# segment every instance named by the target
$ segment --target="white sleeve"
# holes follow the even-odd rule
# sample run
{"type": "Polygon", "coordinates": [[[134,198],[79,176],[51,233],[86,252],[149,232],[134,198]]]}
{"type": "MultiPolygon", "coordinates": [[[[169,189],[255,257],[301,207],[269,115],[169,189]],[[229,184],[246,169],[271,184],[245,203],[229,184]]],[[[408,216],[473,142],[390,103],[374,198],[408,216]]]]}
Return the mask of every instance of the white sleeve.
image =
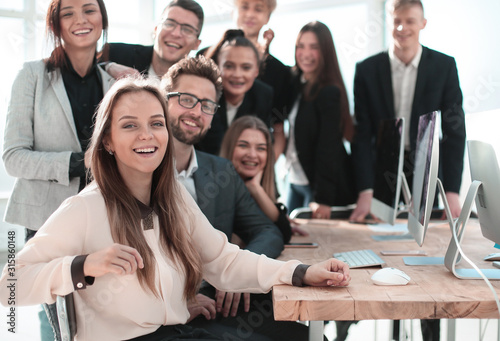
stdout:
{"type": "Polygon", "coordinates": [[[71,264],[74,258],[83,253],[83,248],[86,238],[87,211],[84,201],[77,197],[73,197],[66,200],[60,207],[47,221],[30,241],[24,247],[18,254],[15,260],[15,271],[8,271],[9,263],[4,267],[0,283],[0,301],[3,305],[7,305],[7,300],[10,296],[10,292],[14,291],[17,305],[30,305],[55,302],[56,295],[66,295],[74,291],[71,273],[71,264]]]}
{"type": "Polygon", "coordinates": [[[293,273],[300,262],[296,260],[285,262],[269,258],[263,255],[259,255],[247,250],[240,250],[238,246],[229,243],[225,234],[213,228],[196,203],[182,186],[185,200],[194,217],[192,232],[193,241],[201,254],[203,265],[203,275],[206,280],[219,290],[246,292],[268,292],[274,285],[283,284],[292,284],[293,273]]]}

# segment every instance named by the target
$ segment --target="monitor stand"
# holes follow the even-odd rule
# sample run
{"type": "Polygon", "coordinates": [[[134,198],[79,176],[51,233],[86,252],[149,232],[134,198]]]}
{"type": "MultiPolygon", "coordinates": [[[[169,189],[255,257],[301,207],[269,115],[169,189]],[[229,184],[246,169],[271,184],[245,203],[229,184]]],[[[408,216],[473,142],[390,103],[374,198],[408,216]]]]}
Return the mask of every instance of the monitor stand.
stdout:
{"type": "MultiPolygon", "coordinates": [[[[419,256],[417,257],[407,256],[403,258],[405,265],[443,265],[445,262],[445,257],[425,257],[419,256]]],[[[445,193],[444,188],[440,179],[438,177],[437,182],[438,192],[442,198],[444,207],[446,214],[447,220],[449,224],[452,234],[456,223],[453,219],[451,213],[446,197],[445,193]]]]}
{"type": "MultiPolygon", "coordinates": [[[[410,205],[411,199],[411,194],[408,183],[404,174],[400,175],[402,179],[401,186],[401,192],[402,190],[404,205],[399,205],[396,209],[396,217],[403,213],[408,213],[410,205]]],[[[409,233],[403,233],[405,234],[393,235],[395,234],[387,235],[372,235],[372,238],[377,241],[405,241],[414,240],[413,236],[409,233]]]]}
{"type": "Polygon", "coordinates": [[[455,225],[450,243],[444,261],[445,266],[459,279],[480,279],[485,277],[492,280],[500,280],[500,269],[479,269],[471,262],[470,262],[473,268],[464,269],[464,268],[457,269],[456,266],[460,260],[460,254],[463,254],[460,245],[463,239],[465,231],[476,196],[479,189],[482,184],[480,181],[475,180],[472,183],[467,194],[461,213],[455,225]]]}

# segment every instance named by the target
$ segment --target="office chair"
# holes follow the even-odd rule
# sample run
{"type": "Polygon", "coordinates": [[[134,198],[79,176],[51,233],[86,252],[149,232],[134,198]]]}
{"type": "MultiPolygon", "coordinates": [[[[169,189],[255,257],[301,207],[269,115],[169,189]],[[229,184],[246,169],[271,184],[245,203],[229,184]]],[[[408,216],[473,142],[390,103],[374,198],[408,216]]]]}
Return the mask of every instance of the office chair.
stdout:
{"type": "MultiPolygon", "coordinates": [[[[330,219],[348,219],[355,207],[355,205],[349,205],[347,206],[332,206],[331,209],[330,219]]],[[[312,215],[312,210],[308,207],[300,207],[302,208],[297,208],[292,211],[289,216],[292,219],[298,218],[303,219],[311,219],[312,215]]]]}
{"type": "Polygon", "coordinates": [[[76,315],[75,310],[73,293],[65,296],[57,296],[56,301],[57,314],[58,320],[59,328],[53,328],[56,332],[55,336],[56,340],[67,341],[73,341],[76,333],[76,315]],[[59,331],[59,335],[57,335],[57,331],[59,331]]]}

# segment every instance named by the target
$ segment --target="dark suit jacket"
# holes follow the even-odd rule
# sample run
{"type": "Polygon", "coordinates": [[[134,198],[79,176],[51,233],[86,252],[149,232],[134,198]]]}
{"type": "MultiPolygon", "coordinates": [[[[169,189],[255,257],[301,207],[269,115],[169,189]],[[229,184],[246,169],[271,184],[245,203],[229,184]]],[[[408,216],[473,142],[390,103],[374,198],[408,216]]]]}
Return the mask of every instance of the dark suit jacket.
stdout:
{"type": "MultiPolygon", "coordinates": [[[[242,103],[238,109],[234,120],[245,115],[253,115],[258,117],[264,121],[269,128],[271,124],[271,120],[273,100],[273,89],[268,85],[256,79],[254,84],[247,92],[242,103]]],[[[227,108],[224,93],[219,101],[220,108],[217,111],[212,120],[211,127],[202,141],[194,147],[199,150],[216,155],[219,153],[220,148],[224,135],[228,128],[227,115],[227,108]]]]}
{"type": "Polygon", "coordinates": [[[131,67],[145,74],[146,74],[150,66],[152,60],[153,52],[153,45],[147,46],[122,43],[109,43],[108,45],[107,60],[111,61],[127,66],[131,67]]]}
{"type": "Polygon", "coordinates": [[[260,209],[248,191],[244,183],[229,160],[205,153],[196,151],[198,167],[193,176],[196,190],[198,205],[209,221],[215,228],[225,233],[230,241],[233,232],[237,234],[245,243],[248,250],[274,258],[280,255],[284,247],[283,237],[280,231],[260,209]]]}
{"type": "MultiPolygon", "coordinates": [[[[404,122],[410,125],[410,157],[413,161],[418,127],[419,116],[432,111],[441,110],[441,116],[442,138],[440,142],[440,174],[445,190],[458,193],[460,189],[465,143],[465,118],[462,106],[463,96],[460,88],[456,64],[454,58],[430,49],[423,47],[421,59],[418,69],[417,78],[410,122],[404,122]]],[[[390,62],[388,52],[382,52],[367,59],[357,64],[354,83],[355,113],[357,124],[355,142],[352,147],[358,191],[373,187],[374,146],[380,120],[395,118],[390,62]]]]}
{"type": "Polygon", "coordinates": [[[288,97],[290,93],[291,77],[290,67],[287,66],[273,56],[269,54],[263,62],[263,67],[259,75],[259,79],[273,88],[274,92],[272,114],[272,123],[277,122],[282,122],[286,117],[286,106],[288,101],[288,97]]]}
{"type": "MultiPolygon", "coordinates": [[[[296,117],[294,130],[295,138],[295,144],[299,161],[307,177],[316,202],[332,206],[347,205],[355,202],[355,189],[352,176],[351,162],[343,143],[340,125],[340,91],[336,86],[330,85],[322,88],[314,100],[306,101],[302,96],[296,117]]],[[[299,83],[298,77],[294,83],[299,83]]]]}

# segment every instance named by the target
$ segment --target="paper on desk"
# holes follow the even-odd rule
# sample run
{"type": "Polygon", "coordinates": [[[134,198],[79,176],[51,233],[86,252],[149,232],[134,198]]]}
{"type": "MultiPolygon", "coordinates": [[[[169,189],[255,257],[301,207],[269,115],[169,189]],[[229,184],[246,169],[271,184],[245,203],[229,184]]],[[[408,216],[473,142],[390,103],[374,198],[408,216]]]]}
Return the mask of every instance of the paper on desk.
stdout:
{"type": "Polygon", "coordinates": [[[408,233],[407,223],[401,223],[392,225],[384,223],[379,223],[375,224],[371,224],[367,225],[370,229],[370,230],[374,232],[389,233],[408,233]]]}

